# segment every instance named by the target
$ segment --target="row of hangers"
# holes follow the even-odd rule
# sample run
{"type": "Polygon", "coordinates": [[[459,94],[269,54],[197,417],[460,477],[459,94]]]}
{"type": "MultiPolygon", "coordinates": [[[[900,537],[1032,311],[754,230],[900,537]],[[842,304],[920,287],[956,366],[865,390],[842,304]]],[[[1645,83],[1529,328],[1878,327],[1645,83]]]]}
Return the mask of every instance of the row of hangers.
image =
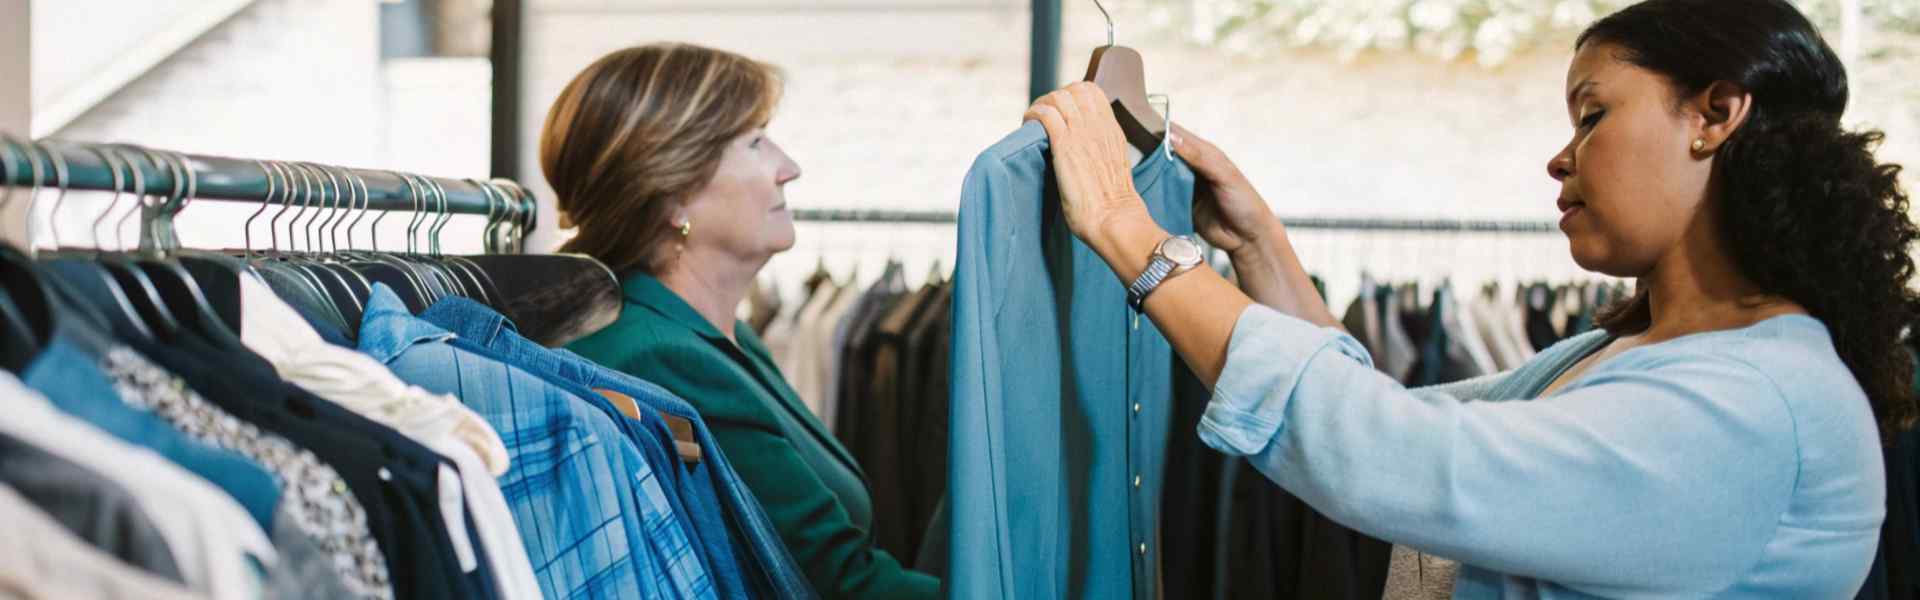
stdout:
{"type": "MultiPolygon", "coordinates": [[[[367,181],[352,170],[303,162],[253,161],[265,176],[266,188],[259,207],[244,223],[245,248],[220,251],[181,248],[171,220],[193,200],[201,178],[193,160],[182,154],[127,145],[24,143],[6,137],[0,151],[0,181],[28,181],[25,192],[27,236],[17,245],[0,243],[0,365],[17,369],[47,343],[52,330],[51,296],[38,278],[37,266],[86,273],[75,280],[108,300],[102,311],[118,329],[162,342],[187,331],[224,347],[239,348],[238,276],[258,276],[288,302],[337,317],[343,335],[351,338],[375,283],[387,284],[416,312],[442,298],[460,295],[500,308],[529,293],[527,282],[552,281],[556,272],[589,273],[571,280],[602,280],[600,287],[616,287],[604,265],[581,257],[520,255],[533,219],[533,201],[524,189],[508,180],[464,180],[484,192],[489,207],[482,239],[485,255],[453,256],[442,254],[440,234],[451,217],[445,187],[431,178],[388,172],[402,182],[412,203],[404,251],[381,251],[377,234],[389,210],[379,210],[366,229],[367,250],[358,245],[355,231],[372,210],[367,181]],[[89,152],[109,170],[111,199],[90,226],[93,247],[68,246],[53,218],[51,250],[38,251],[33,205],[49,187],[56,193],[51,212],[58,217],[73,180],[69,156],[89,152]],[[269,248],[254,248],[254,225],[274,204],[280,208],[266,221],[269,248]],[[136,212],[141,214],[141,244],[131,249],[124,239],[124,224],[136,212]],[[148,167],[167,175],[172,184],[163,191],[146,185],[148,167]],[[111,219],[114,226],[111,251],[99,229],[111,219]],[[134,204],[114,219],[125,197],[134,204]],[[287,218],[283,248],[280,221],[287,218]]],[[[10,206],[21,194],[18,185],[0,189],[0,209],[10,206]]]]}

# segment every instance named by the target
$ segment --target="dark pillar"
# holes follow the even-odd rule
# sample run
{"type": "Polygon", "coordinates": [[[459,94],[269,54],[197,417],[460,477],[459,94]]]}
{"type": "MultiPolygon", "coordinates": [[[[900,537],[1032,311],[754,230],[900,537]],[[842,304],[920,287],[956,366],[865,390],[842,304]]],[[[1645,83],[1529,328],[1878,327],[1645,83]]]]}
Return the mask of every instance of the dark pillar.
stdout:
{"type": "Polygon", "coordinates": [[[491,151],[490,172],[492,176],[518,180],[521,143],[520,128],[521,114],[523,2],[519,0],[494,0],[492,9],[491,60],[492,66],[491,151]]]}
{"type": "Polygon", "coordinates": [[[1061,28],[1061,0],[1032,0],[1032,13],[1030,61],[1029,96],[1030,101],[1057,89],[1058,83],[1056,79],[1059,71],[1061,28]]]}

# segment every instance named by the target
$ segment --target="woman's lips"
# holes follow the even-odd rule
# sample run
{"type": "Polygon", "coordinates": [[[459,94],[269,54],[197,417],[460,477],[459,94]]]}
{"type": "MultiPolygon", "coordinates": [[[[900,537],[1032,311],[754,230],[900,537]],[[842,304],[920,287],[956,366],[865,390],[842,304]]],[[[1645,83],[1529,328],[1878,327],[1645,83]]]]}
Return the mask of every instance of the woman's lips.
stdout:
{"type": "Polygon", "coordinates": [[[1574,217],[1582,212],[1584,208],[1584,204],[1576,203],[1571,204],[1565,204],[1561,206],[1562,215],[1559,221],[1559,225],[1563,230],[1574,217]]]}

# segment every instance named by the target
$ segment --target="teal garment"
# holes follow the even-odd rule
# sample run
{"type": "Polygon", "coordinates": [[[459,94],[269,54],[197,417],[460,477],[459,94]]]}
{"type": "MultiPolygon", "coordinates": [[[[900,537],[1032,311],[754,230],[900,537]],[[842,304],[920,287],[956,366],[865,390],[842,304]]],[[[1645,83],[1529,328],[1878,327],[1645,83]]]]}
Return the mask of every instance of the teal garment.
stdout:
{"type": "Polygon", "coordinates": [[[1558,343],[1515,371],[1440,387],[1409,390],[1372,369],[1370,358],[1354,338],[1256,305],[1243,312],[1232,335],[1226,366],[1199,429],[1204,442],[1226,453],[1245,456],[1265,475],[1322,513],[1365,534],[1461,562],[1454,598],[1850,598],[1868,574],[1885,514],[1886,483],[1876,425],[1864,393],[1839,358],[1824,324],[1808,316],[1779,316],[1745,328],[1692,335],[1623,352],[1594,366],[1546,399],[1538,394],[1567,369],[1612,341],[1603,330],[1558,343]]]}
{"type": "MultiPolygon", "coordinates": [[[[961,197],[953,324],[948,485],[950,522],[948,586],[951,597],[964,599],[1157,598],[1160,492],[1171,416],[1175,360],[1170,347],[1150,321],[1130,309],[1123,284],[1091,249],[1071,235],[1061,217],[1044,128],[1028,123],[981,154],[967,175],[961,197]]],[[[1194,173],[1162,148],[1148,153],[1132,171],[1135,186],[1156,222],[1172,233],[1190,233],[1194,173]]]]}

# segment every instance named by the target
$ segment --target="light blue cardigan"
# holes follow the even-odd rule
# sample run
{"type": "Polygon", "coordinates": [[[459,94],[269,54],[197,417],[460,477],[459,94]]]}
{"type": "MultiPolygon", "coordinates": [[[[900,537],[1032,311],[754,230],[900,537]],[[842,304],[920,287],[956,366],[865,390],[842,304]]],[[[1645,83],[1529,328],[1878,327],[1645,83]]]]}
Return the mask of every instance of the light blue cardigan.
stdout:
{"type": "Polygon", "coordinates": [[[1591,369],[1550,397],[1534,400],[1552,380],[1611,340],[1599,331],[1560,343],[1512,372],[1444,387],[1410,390],[1371,368],[1371,358],[1357,341],[1336,329],[1320,328],[1256,304],[1241,315],[1232,336],[1228,361],[1198,430],[1205,443],[1225,453],[1245,456],[1268,477],[1330,518],[1365,534],[1461,562],[1455,598],[1851,598],[1869,571],[1885,511],[1885,482],[1876,426],[1863,391],[1837,356],[1825,325],[1807,316],[1776,317],[1743,329],[1697,334],[1621,353],[1591,369]]]}

